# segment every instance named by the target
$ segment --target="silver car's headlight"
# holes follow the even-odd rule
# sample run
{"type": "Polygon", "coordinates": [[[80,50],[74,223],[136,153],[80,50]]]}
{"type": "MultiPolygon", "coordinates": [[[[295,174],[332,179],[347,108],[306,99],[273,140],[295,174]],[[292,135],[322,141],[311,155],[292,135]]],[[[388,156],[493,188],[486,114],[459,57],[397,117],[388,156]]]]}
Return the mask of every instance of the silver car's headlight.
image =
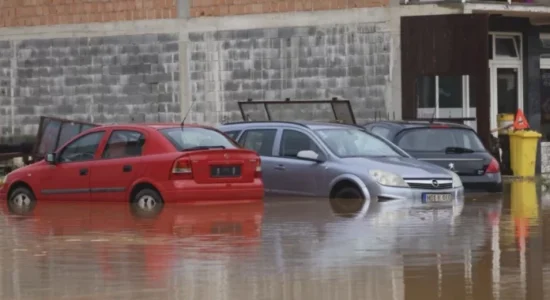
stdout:
{"type": "Polygon", "coordinates": [[[455,172],[451,172],[452,178],[452,187],[454,188],[458,188],[463,186],[462,182],[460,178],[455,172]]]}
{"type": "Polygon", "coordinates": [[[373,170],[369,171],[370,175],[380,184],[385,186],[398,187],[409,187],[407,183],[405,182],[401,176],[390,172],[379,170],[373,170]]]}

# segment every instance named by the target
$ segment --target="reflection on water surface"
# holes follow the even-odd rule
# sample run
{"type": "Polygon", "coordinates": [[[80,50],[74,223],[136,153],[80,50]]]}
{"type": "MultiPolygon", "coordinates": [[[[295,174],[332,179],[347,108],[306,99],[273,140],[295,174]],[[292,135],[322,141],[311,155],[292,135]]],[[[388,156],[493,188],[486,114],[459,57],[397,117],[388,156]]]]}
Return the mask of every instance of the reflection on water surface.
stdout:
{"type": "Polygon", "coordinates": [[[331,203],[327,200],[301,201],[267,201],[263,203],[245,203],[198,205],[168,205],[157,215],[137,214],[125,204],[91,203],[39,203],[32,212],[22,215],[10,213],[5,207],[0,218],[0,296],[4,299],[150,299],[370,299],[542,299],[547,285],[543,278],[549,269],[546,264],[550,252],[544,220],[550,214],[545,205],[550,197],[541,193],[534,183],[516,182],[506,188],[506,193],[497,196],[473,195],[463,206],[445,209],[410,209],[373,205],[363,212],[360,205],[331,203]]]}

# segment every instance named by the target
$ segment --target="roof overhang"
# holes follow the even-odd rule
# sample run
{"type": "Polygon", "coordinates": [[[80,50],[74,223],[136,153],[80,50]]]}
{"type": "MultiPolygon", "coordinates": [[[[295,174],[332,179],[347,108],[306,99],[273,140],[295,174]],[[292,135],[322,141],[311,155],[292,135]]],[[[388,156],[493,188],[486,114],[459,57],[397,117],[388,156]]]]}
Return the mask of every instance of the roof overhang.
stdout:
{"type": "Polygon", "coordinates": [[[511,4],[505,3],[476,3],[463,3],[464,13],[480,13],[513,17],[520,17],[529,18],[533,25],[545,25],[550,24],[550,6],[531,4],[527,4],[515,3],[511,4]]]}

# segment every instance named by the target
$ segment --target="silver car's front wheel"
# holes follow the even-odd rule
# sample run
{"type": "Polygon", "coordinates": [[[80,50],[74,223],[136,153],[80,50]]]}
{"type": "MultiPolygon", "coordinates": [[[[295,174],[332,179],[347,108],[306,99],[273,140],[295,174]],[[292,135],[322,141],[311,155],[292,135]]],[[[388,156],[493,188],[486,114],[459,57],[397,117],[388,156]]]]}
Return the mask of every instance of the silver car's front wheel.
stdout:
{"type": "Polygon", "coordinates": [[[348,217],[354,217],[358,214],[365,210],[365,207],[368,206],[368,199],[365,198],[363,194],[358,188],[351,186],[346,186],[336,190],[331,194],[330,203],[332,208],[335,213],[341,216],[348,217]]]}

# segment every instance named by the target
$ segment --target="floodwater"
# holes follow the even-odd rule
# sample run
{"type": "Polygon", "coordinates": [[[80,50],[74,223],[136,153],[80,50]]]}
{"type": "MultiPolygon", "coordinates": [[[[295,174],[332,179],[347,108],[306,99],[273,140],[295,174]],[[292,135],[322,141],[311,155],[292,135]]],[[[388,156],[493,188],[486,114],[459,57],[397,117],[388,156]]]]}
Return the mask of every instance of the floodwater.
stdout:
{"type": "Polygon", "coordinates": [[[286,299],[344,300],[445,299],[544,299],[550,287],[550,259],[550,227],[543,221],[550,217],[550,209],[545,205],[550,199],[534,182],[513,182],[503,195],[472,195],[462,206],[446,209],[412,210],[396,206],[384,207],[372,205],[367,209],[357,204],[331,203],[327,200],[303,201],[268,201],[264,203],[249,203],[165,206],[159,215],[146,215],[133,211],[125,204],[87,203],[38,203],[30,213],[14,213],[4,208],[0,217],[0,299],[237,299],[241,300],[286,299]]]}

